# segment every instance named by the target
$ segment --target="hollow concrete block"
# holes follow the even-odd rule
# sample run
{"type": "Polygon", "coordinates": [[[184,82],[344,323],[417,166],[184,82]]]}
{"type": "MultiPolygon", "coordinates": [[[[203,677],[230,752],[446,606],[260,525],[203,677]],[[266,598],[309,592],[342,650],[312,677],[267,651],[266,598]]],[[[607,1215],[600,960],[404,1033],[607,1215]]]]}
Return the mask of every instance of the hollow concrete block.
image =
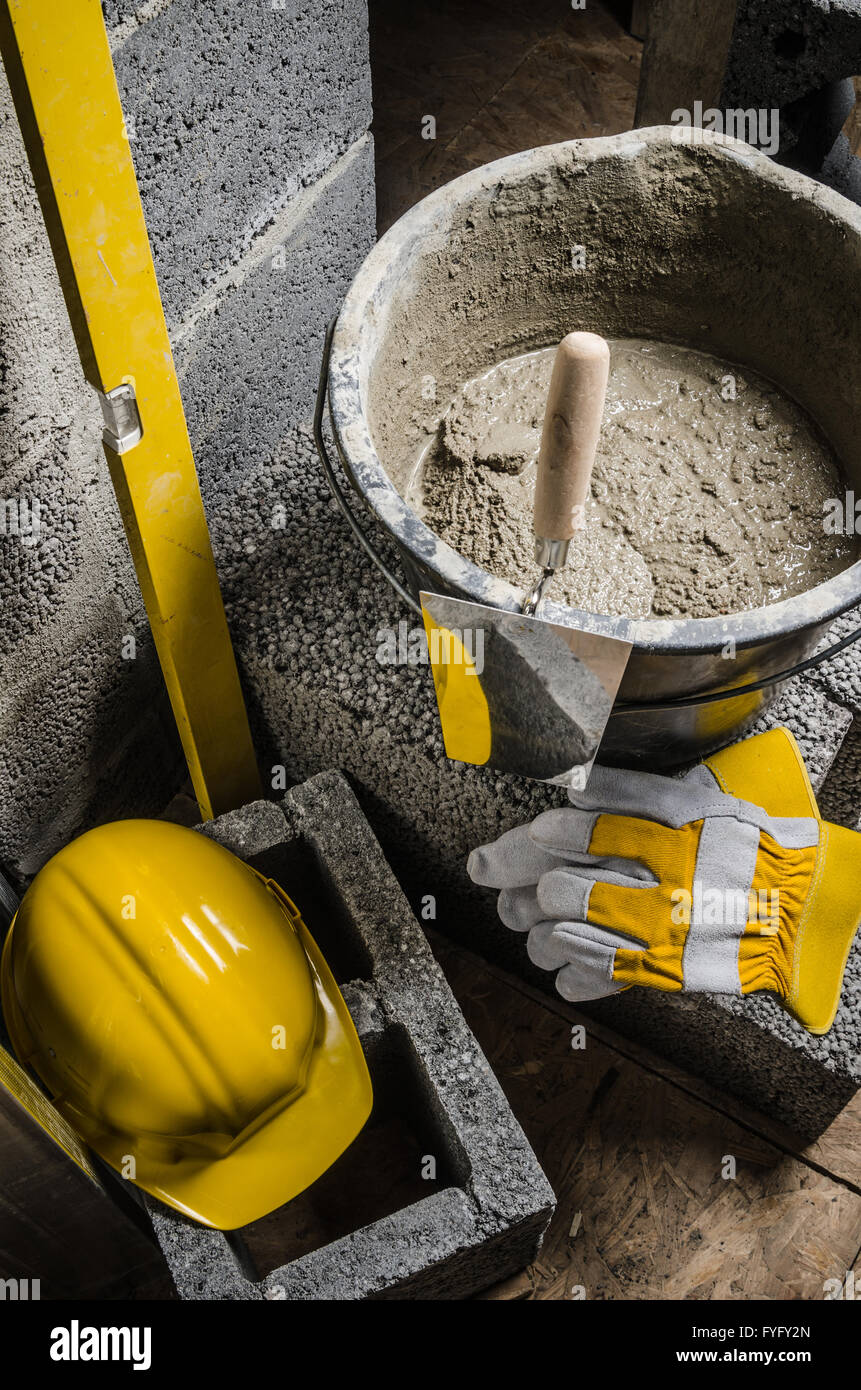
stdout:
{"type": "Polygon", "coordinates": [[[523,1267],[536,1253],[554,1206],[554,1195],[430,951],[429,946],[346,781],[337,773],[326,773],[290,790],[281,807],[263,801],[221,817],[203,831],[290,888],[339,980],[358,972],[341,986],[365,1049],[378,1096],[389,1069],[406,1063],[405,1086],[445,1177],[428,1193],[316,1249],[262,1271],[247,1232],[226,1234],[205,1230],[155,1202],[148,1202],[156,1234],[181,1297],[191,1299],[319,1300],[381,1298],[463,1298],[523,1267]]]}
{"type": "Polygon", "coordinates": [[[740,0],[725,78],[723,104],[745,107],[781,107],[842,78],[861,72],[861,9],[856,0],[740,0]]]}

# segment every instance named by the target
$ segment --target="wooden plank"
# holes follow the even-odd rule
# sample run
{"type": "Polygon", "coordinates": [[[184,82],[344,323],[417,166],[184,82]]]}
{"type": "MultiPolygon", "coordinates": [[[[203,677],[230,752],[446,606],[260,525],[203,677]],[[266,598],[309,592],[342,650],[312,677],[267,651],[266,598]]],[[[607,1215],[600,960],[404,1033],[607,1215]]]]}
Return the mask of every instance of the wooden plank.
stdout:
{"type": "Polygon", "coordinates": [[[63,1121],[5,1049],[0,1049],[0,1063],[5,1084],[0,1084],[0,1279],[12,1281],[20,1299],[175,1297],[164,1261],[154,1241],[144,1233],[150,1223],[130,1197],[122,1193],[126,1211],[103,1186],[88,1157],[63,1121]],[[31,1280],[39,1280],[38,1294],[30,1291],[31,1280]]]}
{"type": "MultiPolygon", "coordinates": [[[[739,1124],[768,1139],[773,1146],[803,1159],[811,1166],[856,1189],[861,1191],[861,1091],[856,1095],[824,1133],[812,1142],[730,1094],[720,1091],[708,1082],[690,1074],[633,1039],[620,1036],[595,1019],[582,1014],[559,997],[545,994],[519,979],[481,960],[480,970],[497,976],[515,989],[568,1021],[568,1026],[579,1023],[586,1027],[589,1034],[648,1070],[654,1072],[732,1118],[739,1124]]],[[[433,945],[442,960],[445,952],[455,949],[440,936],[433,934],[433,945]]]]}
{"type": "Polygon", "coordinates": [[[631,15],[629,30],[632,36],[645,42],[648,35],[650,13],[652,0],[632,0],[631,15]]]}
{"type": "Polygon", "coordinates": [[[719,106],[736,11],[736,0],[650,0],[648,34],[643,53],[634,126],[643,127],[669,122],[673,110],[692,110],[695,101],[702,102],[703,109],[719,106]]]}
{"type": "Polygon", "coordinates": [[[582,1286],[587,1297],[603,1299],[820,1299],[825,1279],[850,1268],[861,1242],[861,1195],[846,1184],[779,1147],[706,1100],[597,1037],[589,1020],[586,1049],[571,1050],[568,1006],[557,1009],[462,950],[442,946],[442,963],[454,990],[556,1192],[559,1206],[538,1260],[523,1274],[486,1298],[571,1299],[582,1286]],[[735,1161],[735,1177],[724,1177],[730,1155],[735,1161]]]}
{"type": "Polygon", "coordinates": [[[856,157],[861,155],[861,99],[861,77],[855,76],[853,80],[856,94],[856,103],[848,118],[844,127],[844,131],[849,142],[851,151],[856,157]]]}

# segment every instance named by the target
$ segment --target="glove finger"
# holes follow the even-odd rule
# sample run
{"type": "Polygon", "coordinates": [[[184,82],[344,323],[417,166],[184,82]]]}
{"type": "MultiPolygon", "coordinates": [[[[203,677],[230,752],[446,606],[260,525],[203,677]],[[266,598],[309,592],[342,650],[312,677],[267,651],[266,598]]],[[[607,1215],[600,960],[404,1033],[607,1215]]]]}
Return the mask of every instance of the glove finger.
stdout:
{"type": "Polygon", "coordinates": [[[467,871],[474,884],[499,889],[514,888],[536,884],[542,873],[559,864],[559,857],[547,851],[532,839],[530,825],[522,825],[506,832],[495,841],[471,851],[467,863],[467,871]]]}
{"type": "Polygon", "coordinates": [[[556,858],[548,866],[547,872],[565,865],[574,865],[587,876],[603,878],[606,873],[615,873],[621,882],[626,879],[634,884],[641,882],[652,885],[656,878],[646,865],[633,858],[622,855],[597,855],[590,853],[588,848],[600,813],[577,811],[565,808],[557,808],[541,813],[531,824],[530,835],[538,849],[556,858]]]}
{"type": "Polygon", "coordinates": [[[569,789],[569,800],[582,813],[601,811],[655,821],[673,828],[710,814],[727,814],[727,799],[709,769],[703,764],[699,764],[681,778],[595,765],[592,770],[586,790],[569,789]]]}
{"type": "MultiPolygon", "coordinates": [[[[563,998],[574,1003],[603,998],[619,992],[629,987],[624,983],[615,981],[612,977],[612,965],[597,956],[590,960],[582,960],[568,965],[559,970],[556,976],[556,989],[563,998]]],[[[598,951],[602,948],[594,948],[598,951]]]]}
{"type": "Polygon", "coordinates": [[[595,883],[599,882],[622,888],[645,889],[656,883],[654,876],[638,877],[609,868],[599,860],[592,865],[584,868],[561,867],[546,872],[539,881],[536,891],[537,902],[544,918],[587,923],[590,897],[595,883]]]}
{"type": "Polygon", "coordinates": [[[593,945],[605,948],[613,955],[618,947],[631,947],[630,941],[612,931],[588,923],[576,922],[540,921],[531,930],[527,939],[527,953],[534,964],[543,969],[554,970],[568,964],[576,963],[581,956],[588,956],[593,945]]]}
{"type": "Polygon", "coordinates": [[[505,926],[514,931],[521,932],[528,931],[545,916],[539,905],[535,886],[526,886],[517,888],[503,890],[499,895],[497,907],[499,917],[505,926]]]}
{"type": "Polygon", "coordinates": [[[530,836],[535,846],[543,852],[554,856],[554,862],[547,865],[548,869],[557,866],[560,859],[578,861],[589,858],[588,851],[598,813],[563,807],[548,810],[539,814],[528,827],[530,836]]]}
{"type": "MultiPolygon", "coordinates": [[[[593,936],[580,935],[581,924],[565,923],[565,933],[559,931],[559,923],[539,923],[531,932],[527,943],[530,959],[541,968],[556,969],[556,987],[561,996],[573,1003],[605,997],[620,991],[625,985],[612,979],[616,947],[612,939],[600,940],[593,936]]],[[[605,937],[611,938],[611,934],[603,933],[605,937]]]]}

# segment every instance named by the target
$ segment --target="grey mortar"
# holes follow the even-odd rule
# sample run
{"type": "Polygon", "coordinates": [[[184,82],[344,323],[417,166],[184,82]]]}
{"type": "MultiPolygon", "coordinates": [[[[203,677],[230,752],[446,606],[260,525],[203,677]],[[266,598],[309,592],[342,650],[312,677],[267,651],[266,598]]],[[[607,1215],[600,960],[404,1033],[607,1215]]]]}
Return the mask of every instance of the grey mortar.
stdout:
{"type": "Polygon", "coordinates": [[[326,929],[361,958],[362,976],[342,987],[364,1046],[380,1061],[406,1047],[414,1060],[419,1103],[447,1149],[453,1183],[388,1216],[258,1277],[243,1247],[241,1231],[229,1236],[202,1228],[148,1198],[154,1229],[181,1297],[191,1299],[320,1300],[378,1298],[463,1298],[521,1268],[535,1255],[554,1206],[554,1195],[476,1042],[345,779],[329,772],[290,790],[280,807],[262,801],[228,814],[201,829],[295,892],[291,867],[300,857],[316,886],[303,910],[311,923],[331,914],[326,929]]]}

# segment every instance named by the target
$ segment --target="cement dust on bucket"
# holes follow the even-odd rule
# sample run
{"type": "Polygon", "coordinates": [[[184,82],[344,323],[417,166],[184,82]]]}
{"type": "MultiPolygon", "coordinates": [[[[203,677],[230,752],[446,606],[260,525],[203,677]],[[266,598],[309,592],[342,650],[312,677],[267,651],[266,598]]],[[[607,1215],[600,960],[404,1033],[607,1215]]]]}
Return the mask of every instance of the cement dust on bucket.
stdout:
{"type": "Polygon", "coordinates": [[[630,655],[632,643],[547,621],[537,616],[550,581],[567,560],[569,548],[584,525],[585,508],[600,430],[610,362],[608,342],[593,333],[573,332],[557,348],[546,406],[538,461],[533,520],[535,560],[541,571],[519,614],[423,591],[420,597],[445,747],[448,758],[565,786],[585,787],[630,655]]]}

